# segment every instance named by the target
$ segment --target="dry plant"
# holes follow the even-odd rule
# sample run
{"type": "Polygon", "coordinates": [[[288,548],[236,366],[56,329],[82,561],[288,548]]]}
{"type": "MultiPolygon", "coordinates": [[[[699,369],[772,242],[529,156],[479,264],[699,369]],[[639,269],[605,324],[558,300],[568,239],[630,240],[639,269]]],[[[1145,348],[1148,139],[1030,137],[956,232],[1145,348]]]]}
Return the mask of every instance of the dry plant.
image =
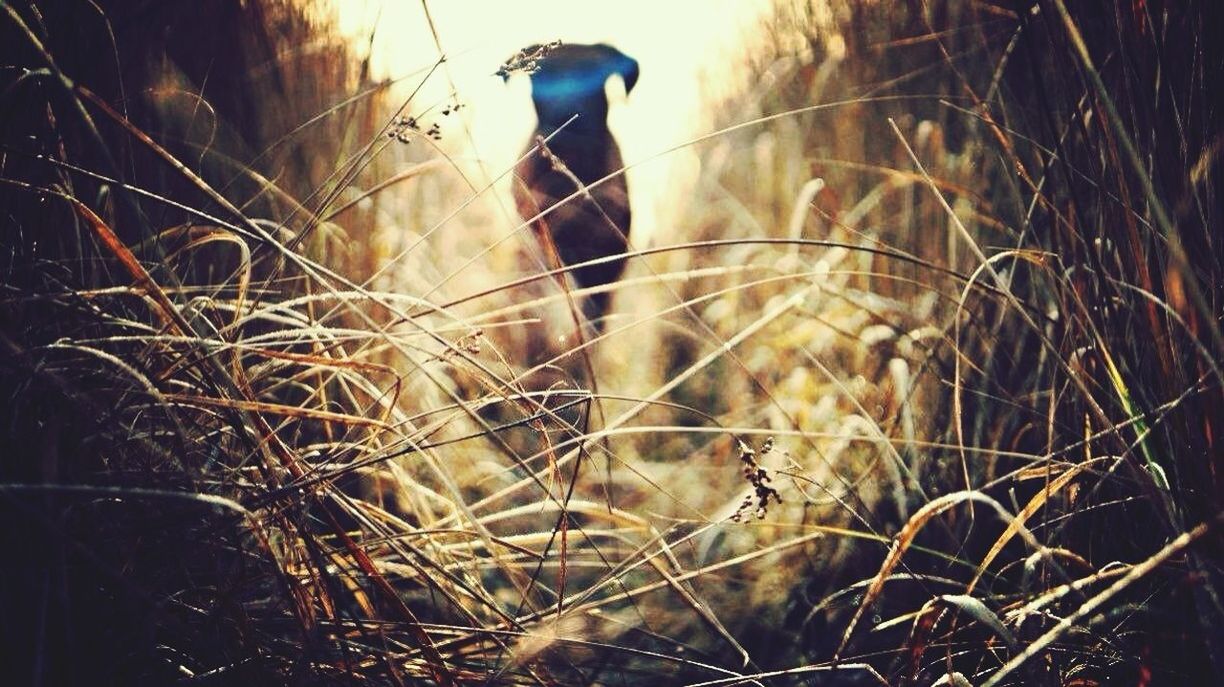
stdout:
{"type": "MultiPolygon", "coordinates": [[[[778,2],[745,89],[721,104],[718,130],[681,146],[701,156],[701,175],[670,235],[631,255],[606,329],[557,341],[540,319],[575,302],[545,267],[508,274],[496,250],[456,251],[454,233],[472,232],[495,189],[472,184],[433,144],[462,103],[397,102],[317,17],[284,1],[218,2],[202,13],[183,3],[0,2],[0,539],[6,551],[0,588],[6,684],[742,684],[1089,685],[1205,682],[1222,668],[1220,409],[1224,345],[1218,301],[1224,262],[1218,235],[1224,48],[1204,34],[1224,13],[1214,2],[778,2]]],[[[517,224],[489,231],[489,245],[530,235],[517,224]]],[[[446,76],[429,69],[406,77],[413,84],[446,76]]]]}

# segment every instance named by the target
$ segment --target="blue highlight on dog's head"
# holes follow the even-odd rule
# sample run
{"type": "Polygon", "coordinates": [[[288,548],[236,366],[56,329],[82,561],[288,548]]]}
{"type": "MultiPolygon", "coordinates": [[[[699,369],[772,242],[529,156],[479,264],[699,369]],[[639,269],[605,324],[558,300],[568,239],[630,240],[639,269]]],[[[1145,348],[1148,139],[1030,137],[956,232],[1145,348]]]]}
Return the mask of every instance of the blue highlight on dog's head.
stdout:
{"type": "Polygon", "coordinates": [[[584,101],[597,94],[601,94],[608,79],[615,75],[621,76],[624,81],[626,92],[630,91],[636,83],[639,72],[638,62],[616,49],[604,44],[592,45],[562,45],[552,51],[540,61],[539,67],[531,76],[533,99],[540,100],[565,101],[584,101]]]}
{"type": "Polygon", "coordinates": [[[608,105],[603,88],[612,76],[621,76],[627,93],[632,90],[638,80],[639,68],[636,60],[607,44],[563,44],[558,41],[545,45],[538,44],[529,46],[520,51],[499,69],[497,74],[505,78],[516,72],[529,74],[532,86],[532,97],[542,129],[549,130],[569,122],[566,130],[575,131],[603,127],[608,105]],[[575,114],[586,121],[571,121],[575,114]]]}

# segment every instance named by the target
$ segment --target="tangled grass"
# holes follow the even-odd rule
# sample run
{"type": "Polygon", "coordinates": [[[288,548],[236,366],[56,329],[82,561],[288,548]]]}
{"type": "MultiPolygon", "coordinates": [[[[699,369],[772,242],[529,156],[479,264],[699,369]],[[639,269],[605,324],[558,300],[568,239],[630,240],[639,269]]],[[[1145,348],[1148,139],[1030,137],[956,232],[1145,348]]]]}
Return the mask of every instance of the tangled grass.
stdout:
{"type": "Polygon", "coordinates": [[[0,523],[6,557],[0,593],[6,684],[202,684],[1149,684],[1206,682],[1221,666],[1221,368],[1219,192],[1221,48],[1202,33],[1222,20],[1215,3],[778,3],[747,89],[723,103],[718,131],[686,145],[703,163],[669,242],[636,250],[617,292],[618,314],[598,339],[564,338],[542,321],[573,306],[562,275],[538,268],[508,273],[495,253],[451,251],[460,211],[496,193],[488,187],[446,207],[453,164],[430,146],[457,105],[397,104],[325,26],[291,3],[219,3],[204,14],[110,2],[0,4],[0,233],[4,248],[0,300],[0,523]]]}

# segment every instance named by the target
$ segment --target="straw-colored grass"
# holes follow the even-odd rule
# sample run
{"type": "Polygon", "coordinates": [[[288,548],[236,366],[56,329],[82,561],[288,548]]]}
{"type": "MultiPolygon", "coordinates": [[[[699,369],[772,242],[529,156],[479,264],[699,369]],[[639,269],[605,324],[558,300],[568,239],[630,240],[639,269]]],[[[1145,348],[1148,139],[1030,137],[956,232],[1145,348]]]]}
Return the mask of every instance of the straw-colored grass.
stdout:
{"type": "Polygon", "coordinates": [[[719,103],[717,129],[683,146],[703,162],[696,186],[675,204],[681,222],[632,255],[605,331],[593,340],[575,328],[563,270],[545,270],[525,226],[496,219],[499,187],[479,188],[432,144],[459,103],[397,103],[330,30],[286,2],[219,3],[199,15],[169,3],[141,13],[124,3],[0,3],[0,518],[5,555],[0,591],[4,684],[1198,684],[1221,670],[1221,371],[1219,192],[1221,48],[1204,31],[1222,18],[1214,3],[829,3],[779,3],[749,64],[752,87],[719,103]]]}

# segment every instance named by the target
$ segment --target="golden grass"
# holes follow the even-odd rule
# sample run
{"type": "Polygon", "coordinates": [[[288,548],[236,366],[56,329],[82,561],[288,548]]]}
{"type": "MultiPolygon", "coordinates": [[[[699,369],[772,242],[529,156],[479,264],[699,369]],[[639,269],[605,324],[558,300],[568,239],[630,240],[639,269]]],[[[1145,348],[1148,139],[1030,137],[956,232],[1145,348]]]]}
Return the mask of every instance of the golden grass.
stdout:
{"type": "Polygon", "coordinates": [[[1219,12],[1209,3],[1003,6],[962,3],[833,2],[825,13],[780,3],[748,68],[769,78],[718,106],[724,120],[710,134],[676,146],[700,157],[703,171],[666,236],[632,254],[606,330],[593,340],[574,330],[563,274],[532,258],[528,231],[494,222],[497,188],[473,188],[431,142],[444,113],[428,104],[394,103],[330,33],[290,5],[270,0],[195,18],[134,16],[120,4],[6,4],[0,19],[7,45],[0,99],[0,232],[5,250],[0,308],[0,511],[8,560],[0,608],[13,683],[742,684],[1142,684],[1207,680],[1221,654],[1219,433],[1221,429],[1219,195],[1213,172],[1222,136],[1211,98],[1220,79],[1220,48],[1197,37],[1219,12]]]}

